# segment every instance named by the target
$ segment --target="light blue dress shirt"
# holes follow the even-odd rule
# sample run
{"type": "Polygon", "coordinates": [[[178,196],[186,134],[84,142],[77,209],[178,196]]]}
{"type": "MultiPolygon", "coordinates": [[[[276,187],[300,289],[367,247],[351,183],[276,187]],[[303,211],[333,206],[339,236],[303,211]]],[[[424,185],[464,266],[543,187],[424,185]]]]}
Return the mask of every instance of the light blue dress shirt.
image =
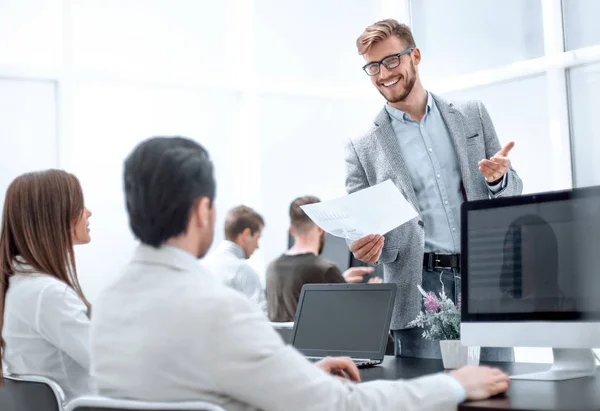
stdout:
{"type": "Polygon", "coordinates": [[[408,114],[389,105],[386,108],[401,149],[401,153],[407,168],[417,199],[425,230],[425,252],[447,253],[455,254],[460,252],[460,207],[463,201],[462,182],[459,163],[453,143],[439,110],[429,92],[425,114],[420,122],[412,119],[408,114]]]}
{"type": "Polygon", "coordinates": [[[203,263],[228,286],[242,293],[254,301],[265,311],[266,309],[266,302],[264,290],[258,274],[248,263],[244,250],[238,245],[232,241],[224,240],[218,246],[215,250],[210,253],[204,258],[203,263]]]}

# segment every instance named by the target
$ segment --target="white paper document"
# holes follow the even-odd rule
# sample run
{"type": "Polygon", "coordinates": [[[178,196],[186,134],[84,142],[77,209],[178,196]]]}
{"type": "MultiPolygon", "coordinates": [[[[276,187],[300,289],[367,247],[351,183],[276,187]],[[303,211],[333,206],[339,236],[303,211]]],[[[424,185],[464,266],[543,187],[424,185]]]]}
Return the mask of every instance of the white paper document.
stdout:
{"type": "Polygon", "coordinates": [[[379,184],[339,198],[318,203],[301,206],[304,212],[310,217],[312,221],[328,233],[354,241],[366,235],[373,234],[384,234],[416,217],[418,213],[414,208],[405,198],[391,180],[387,180],[379,184]]]}

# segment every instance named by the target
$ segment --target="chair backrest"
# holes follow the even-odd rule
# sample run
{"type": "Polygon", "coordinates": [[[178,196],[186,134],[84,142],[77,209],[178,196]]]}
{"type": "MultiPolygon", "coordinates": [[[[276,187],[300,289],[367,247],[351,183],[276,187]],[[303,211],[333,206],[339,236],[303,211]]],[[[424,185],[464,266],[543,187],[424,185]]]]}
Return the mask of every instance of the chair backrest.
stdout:
{"type": "Polygon", "coordinates": [[[152,402],[128,400],[117,399],[95,396],[87,396],[77,398],[67,404],[65,411],[149,411],[147,410],[157,411],[226,411],[219,406],[212,404],[198,401],[180,402],[152,402]]]}
{"type": "Polygon", "coordinates": [[[4,387],[0,388],[0,410],[13,411],[64,411],[65,397],[63,390],[55,381],[45,377],[32,375],[26,375],[4,374],[4,387]]]}

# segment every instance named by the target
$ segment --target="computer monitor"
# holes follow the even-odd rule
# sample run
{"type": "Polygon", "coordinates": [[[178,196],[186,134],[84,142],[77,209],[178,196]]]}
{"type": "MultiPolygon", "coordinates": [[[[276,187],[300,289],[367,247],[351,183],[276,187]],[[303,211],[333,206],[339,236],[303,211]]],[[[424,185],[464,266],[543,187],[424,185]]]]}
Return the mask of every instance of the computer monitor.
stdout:
{"type": "Polygon", "coordinates": [[[600,255],[600,186],[562,191],[464,203],[462,207],[461,274],[462,279],[461,338],[464,345],[502,347],[552,347],[554,355],[554,364],[548,372],[512,377],[518,379],[561,380],[593,375],[596,369],[594,356],[591,348],[600,346],[600,266],[597,262],[600,255]]]}
{"type": "MultiPolygon", "coordinates": [[[[345,239],[340,237],[334,236],[326,233],[324,248],[320,255],[323,258],[335,264],[341,272],[345,272],[348,268],[353,267],[369,266],[374,268],[374,272],[364,277],[365,283],[370,277],[377,276],[383,278],[383,264],[373,266],[354,258],[353,254],[350,251],[345,239]]],[[[288,247],[292,247],[294,243],[294,238],[288,231],[288,247]]]]}

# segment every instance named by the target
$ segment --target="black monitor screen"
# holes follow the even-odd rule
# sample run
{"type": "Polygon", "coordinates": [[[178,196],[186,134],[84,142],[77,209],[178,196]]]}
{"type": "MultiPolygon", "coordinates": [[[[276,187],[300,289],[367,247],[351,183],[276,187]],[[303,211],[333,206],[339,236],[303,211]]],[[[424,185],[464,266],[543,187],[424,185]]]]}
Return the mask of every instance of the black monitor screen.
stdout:
{"type": "Polygon", "coordinates": [[[544,319],[543,313],[577,313],[581,315],[600,313],[600,266],[597,261],[600,256],[600,191],[594,188],[584,190],[526,197],[521,199],[498,204],[491,201],[489,205],[468,210],[466,217],[466,230],[463,234],[463,260],[467,262],[463,270],[466,291],[468,314],[524,314],[539,315],[537,319],[544,319]]]}
{"type": "Polygon", "coordinates": [[[382,344],[386,344],[389,324],[389,310],[393,291],[389,289],[374,289],[378,286],[366,286],[374,288],[370,290],[306,290],[297,318],[296,330],[293,345],[301,351],[311,350],[318,351],[340,351],[348,353],[371,352],[380,352],[382,344]]]}

